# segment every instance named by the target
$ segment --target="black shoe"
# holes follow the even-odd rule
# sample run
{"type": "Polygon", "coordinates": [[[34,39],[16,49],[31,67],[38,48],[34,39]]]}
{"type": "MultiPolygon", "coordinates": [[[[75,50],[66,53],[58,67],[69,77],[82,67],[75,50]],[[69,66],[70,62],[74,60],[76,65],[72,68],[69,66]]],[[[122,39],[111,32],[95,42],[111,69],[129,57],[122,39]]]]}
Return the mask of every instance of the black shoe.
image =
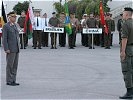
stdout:
{"type": "Polygon", "coordinates": [[[48,45],[45,46],[48,47],[48,45]]]}
{"type": "Polygon", "coordinates": [[[36,49],[36,47],[33,48],[36,49]]]}
{"type": "Polygon", "coordinates": [[[127,92],[124,96],[120,96],[119,99],[133,99],[133,94],[129,94],[127,92]]]}
{"type": "Polygon", "coordinates": [[[42,49],[40,46],[38,49],[42,49]]]}
{"type": "Polygon", "coordinates": [[[12,82],[10,83],[5,84],[11,86],[17,86],[21,84],[13,82],[12,82]]]}
{"type": "Polygon", "coordinates": [[[94,48],[90,47],[89,47],[89,49],[96,49],[93,47],[94,48]]]}
{"type": "Polygon", "coordinates": [[[105,47],[105,49],[112,49],[109,47],[105,47]]]}
{"type": "Polygon", "coordinates": [[[54,49],[57,49],[55,46],[54,49]]]}
{"type": "Polygon", "coordinates": [[[54,47],[51,47],[51,49],[54,49],[54,47]]]}
{"type": "Polygon", "coordinates": [[[85,47],[88,47],[88,45],[85,45],[85,47]]]}
{"type": "Polygon", "coordinates": [[[76,49],[73,47],[69,47],[69,49],[76,49]]]}

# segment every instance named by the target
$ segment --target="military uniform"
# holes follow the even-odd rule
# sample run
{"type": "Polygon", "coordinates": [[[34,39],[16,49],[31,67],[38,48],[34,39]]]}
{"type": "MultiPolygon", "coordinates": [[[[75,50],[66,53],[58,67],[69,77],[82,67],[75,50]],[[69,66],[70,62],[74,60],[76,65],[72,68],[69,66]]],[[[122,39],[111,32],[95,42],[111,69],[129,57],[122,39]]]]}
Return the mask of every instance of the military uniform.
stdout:
{"type": "Polygon", "coordinates": [[[108,30],[108,34],[105,33],[104,36],[104,41],[105,49],[110,49],[111,37],[111,31],[113,31],[115,26],[113,25],[115,24],[113,24],[111,19],[107,20],[106,19],[106,23],[108,30]]]}
{"type": "MultiPolygon", "coordinates": [[[[64,28],[64,33],[60,33],[59,36],[59,44],[61,47],[65,47],[66,43],[66,33],[64,28]]],[[[60,21],[60,27],[65,28],[65,19],[63,20],[64,19],[59,19],[60,21]]]]}
{"type": "Polygon", "coordinates": [[[132,19],[133,9],[131,8],[124,8],[123,16],[124,22],[122,28],[122,36],[121,34],[122,39],[120,52],[121,62],[122,71],[125,84],[125,86],[127,89],[127,91],[125,95],[118,98],[123,99],[133,99],[133,17],[132,19]]]}
{"type": "MultiPolygon", "coordinates": [[[[49,34],[48,32],[42,32],[42,46],[44,47],[48,47],[49,34]]],[[[48,22],[49,24],[49,18],[42,18],[42,24],[43,30],[46,26],[47,28],[49,26],[48,22]]]]}
{"type": "Polygon", "coordinates": [[[102,28],[102,34],[100,34],[100,43],[101,47],[104,47],[104,33],[105,35],[104,31],[104,27],[99,20],[99,28],[102,28]]]}
{"type": "MultiPolygon", "coordinates": [[[[24,50],[27,45],[28,37],[26,33],[22,33],[24,34],[19,34],[20,40],[21,50],[24,46],[24,50]]],[[[17,22],[22,30],[24,27],[25,21],[25,17],[19,17],[18,20],[18,22],[17,22]]]]}
{"type": "MultiPolygon", "coordinates": [[[[50,26],[53,27],[58,27],[60,23],[59,19],[55,17],[51,17],[49,21],[50,26]]],[[[56,49],[56,45],[57,37],[57,33],[51,33],[51,49],[55,49],[54,48],[56,49]]]]}
{"type": "Polygon", "coordinates": [[[132,88],[132,92],[133,90],[133,19],[129,18],[131,19],[126,20],[124,24],[123,23],[122,32],[122,38],[127,38],[128,42],[127,40],[126,52],[126,56],[125,60],[121,61],[122,71],[124,78],[126,88],[132,88]]]}
{"type": "MultiPolygon", "coordinates": [[[[115,23],[114,19],[111,19],[112,23],[112,25],[111,32],[114,32],[115,30],[115,23]]],[[[113,33],[111,33],[111,38],[110,46],[112,46],[113,40],[113,33]]]]}
{"type": "Polygon", "coordinates": [[[119,33],[119,45],[121,41],[122,28],[123,22],[125,22],[121,19],[119,19],[117,25],[117,29],[119,33]]]}
{"type": "MultiPolygon", "coordinates": [[[[86,23],[88,28],[96,28],[97,24],[97,20],[94,18],[91,18],[87,19],[86,23]]],[[[90,50],[92,47],[92,34],[89,34],[88,37],[88,44],[90,50]]],[[[93,48],[94,48],[94,47],[93,46],[93,48]]]]}
{"type": "Polygon", "coordinates": [[[34,17],[34,22],[35,22],[34,26],[33,35],[33,42],[34,48],[35,50],[37,46],[39,50],[40,48],[41,50],[41,44],[42,40],[41,42],[42,36],[42,29],[43,31],[42,27],[43,29],[42,24],[42,18],[38,16],[39,17],[34,17]]]}
{"type": "MultiPolygon", "coordinates": [[[[81,30],[81,38],[82,36],[81,41],[83,46],[88,47],[88,35],[87,34],[83,34],[82,31],[83,28],[86,28],[86,24],[87,18],[86,19],[82,19],[81,22],[82,27],[81,30]]],[[[86,15],[86,17],[87,17],[87,16],[86,15]]]]}
{"type": "Polygon", "coordinates": [[[70,22],[72,27],[72,34],[70,34],[68,38],[69,38],[69,45],[70,49],[73,49],[76,45],[75,46],[76,40],[76,35],[77,29],[79,24],[78,19],[74,18],[70,18],[70,22]]]}
{"type": "MultiPolygon", "coordinates": [[[[94,43],[96,46],[100,46],[100,40],[101,34],[95,34],[94,37],[94,43]]],[[[99,27],[100,22],[99,19],[95,19],[97,20],[97,24],[99,27]]]]}

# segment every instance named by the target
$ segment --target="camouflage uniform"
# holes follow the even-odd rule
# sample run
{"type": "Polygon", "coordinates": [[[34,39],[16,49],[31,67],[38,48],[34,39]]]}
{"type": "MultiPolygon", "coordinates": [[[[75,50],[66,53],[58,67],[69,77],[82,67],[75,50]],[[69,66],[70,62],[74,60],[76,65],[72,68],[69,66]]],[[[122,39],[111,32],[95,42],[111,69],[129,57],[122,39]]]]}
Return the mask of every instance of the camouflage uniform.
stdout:
{"type": "MultiPolygon", "coordinates": [[[[97,24],[97,20],[94,18],[91,18],[87,19],[86,23],[88,28],[96,28],[97,24]]],[[[88,37],[88,45],[91,50],[92,47],[92,34],[89,34],[88,37]]]]}
{"type": "MultiPolygon", "coordinates": [[[[59,19],[55,17],[56,18],[52,17],[51,17],[49,21],[49,24],[54,27],[58,27],[60,23],[59,19]]],[[[54,45],[56,49],[56,43],[57,37],[57,33],[51,33],[51,43],[52,49],[54,45]]]]}
{"type": "Polygon", "coordinates": [[[125,22],[121,19],[119,19],[117,25],[117,29],[119,32],[119,45],[121,41],[122,28],[123,22],[125,22]]]}
{"type": "Polygon", "coordinates": [[[122,38],[127,38],[128,42],[127,40],[126,53],[126,57],[124,61],[121,61],[122,71],[124,78],[126,88],[133,88],[133,24],[132,26],[133,22],[133,19],[129,19],[124,22],[126,23],[123,23],[122,32],[122,38]]]}
{"type": "Polygon", "coordinates": [[[107,20],[106,19],[106,23],[108,30],[108,34],[104,34],[104,42],[105,48],[106,48],[110,49],[111,37],[111,31],[114,31],[114,27],[115,27],[111,19],[107,20]]]}

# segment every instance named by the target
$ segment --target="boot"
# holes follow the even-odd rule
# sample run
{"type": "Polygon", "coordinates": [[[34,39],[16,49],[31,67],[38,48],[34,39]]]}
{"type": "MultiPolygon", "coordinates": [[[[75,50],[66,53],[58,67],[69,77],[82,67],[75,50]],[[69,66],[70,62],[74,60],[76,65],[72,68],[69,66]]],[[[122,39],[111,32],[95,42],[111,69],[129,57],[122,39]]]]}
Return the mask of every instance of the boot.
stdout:
{"type": "Polygon", "coordinates": [[[123,96],[118,97],[121,99],[133,99],[133,88],[127,88],[127,93],[123,96]]]}

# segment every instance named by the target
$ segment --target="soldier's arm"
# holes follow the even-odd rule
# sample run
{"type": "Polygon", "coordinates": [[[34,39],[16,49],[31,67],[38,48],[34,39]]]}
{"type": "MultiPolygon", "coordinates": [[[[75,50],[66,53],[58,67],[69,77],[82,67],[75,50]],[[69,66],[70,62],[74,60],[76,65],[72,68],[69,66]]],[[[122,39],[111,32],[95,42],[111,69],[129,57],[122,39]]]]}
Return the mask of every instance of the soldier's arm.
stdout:
{"type": "Polygon", "coordinates": [[[9,51],[8,42],[8,32],[7,27],[8,26],[4,25],[2,31],[3,35],[2,33],[2,39],[4,40],[2,40],[4,48],[5,53],[7,51],[9,51]]]}
{"type": "Polygon", "coordinates": [[[122,39],[121,44],[122,42],[121,47],[121,54],[120,55],[122,60],[124,60],[126,55],[125,51],[126,49],[128,37],[128,32],[129,34],[128,29],[128,27],[126,23],[124,23],[122,29],[122,39]]]}
{"type": "Polygon", "coordinates": [[[117,30],[120,31],[120,18],[117,23],[117,30]]]}
{"type": "Polygon", "coordinates": [[[113,19],[111,22],[111,31],[115,31],[115,21],[113,19]]]}

